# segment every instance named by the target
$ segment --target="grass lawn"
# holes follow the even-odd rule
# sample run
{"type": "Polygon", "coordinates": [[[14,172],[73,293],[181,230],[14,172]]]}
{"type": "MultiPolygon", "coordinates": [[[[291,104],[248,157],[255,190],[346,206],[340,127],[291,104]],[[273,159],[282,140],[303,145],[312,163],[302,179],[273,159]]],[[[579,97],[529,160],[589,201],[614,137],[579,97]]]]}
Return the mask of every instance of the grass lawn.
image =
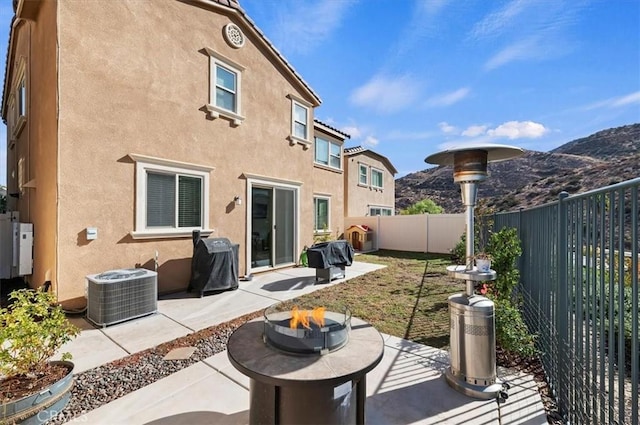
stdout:
{"type": "Polygon", "coordinates": [[[449,318],[447,298],[451,294],[465,292],[465,283],[447,276],[446,267],[451,264],[450,255],[443,255],[382,250],[373,253],[359,255],[354,258],[358,261],[387,265],[386,268],[346,281],[346,283],[332,286],[299,298],[305,305],[324,306],[328,310],[340,311],[338,306],[346,304],[354,316],[365,320],[382,332],[437,348],[448,349],[449,339],[449,318]]]}

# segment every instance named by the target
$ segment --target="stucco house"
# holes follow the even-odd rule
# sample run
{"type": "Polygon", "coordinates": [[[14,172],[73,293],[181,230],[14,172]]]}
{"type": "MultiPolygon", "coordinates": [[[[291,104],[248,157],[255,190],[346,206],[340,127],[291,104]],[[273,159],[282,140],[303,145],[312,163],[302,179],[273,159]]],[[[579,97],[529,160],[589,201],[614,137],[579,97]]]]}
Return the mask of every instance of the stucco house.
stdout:
{"type": "MultiPolygon", "coordinates": [[[[344,177],[347,171],[342,145],[349,136],[313,118],[321,99],[249,19],[236,0],[128,0],[108,1],[14,0],[1,114],[7,125],[7,178],[9,209],[20,213],[20,221],[33,223],[33,273],[26,277],[33,288],[49,280],[61,303],[70,307],[84,305],[85,275],[113,269],[157,265],[160,293],[186,289],[189,280],[193,229],[209,237],[225,237],[240,245],[240,275],[294,265],[303,246],[311,244],[318,233],[342,233],[345,211],[344,177]]],[[[392,184],[382,187],[383,206],[393,205],[392,184]]],[[[384,160],[372,161],[371,166],[385,170],[384,160]]]]}
{"type": "Polygon", "coordinates": [[[344,173],[344,183],[345,215],[351,217],[385,215],[395,215],[395,182],[394,177],[397,171],[388,158],[369,149],[360,146],[343,149],[345,164],[344,173]]]}

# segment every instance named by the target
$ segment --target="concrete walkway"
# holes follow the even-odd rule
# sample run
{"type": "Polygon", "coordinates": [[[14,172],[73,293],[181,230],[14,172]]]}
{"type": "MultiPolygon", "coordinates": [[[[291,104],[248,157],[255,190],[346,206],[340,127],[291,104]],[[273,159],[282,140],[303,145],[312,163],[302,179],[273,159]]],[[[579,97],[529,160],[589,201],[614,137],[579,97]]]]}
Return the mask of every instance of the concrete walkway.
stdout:
{"type": "MultiPolygon", "coordinates": [[[[547,420],[536,385],[531,376],[520,374],[500,375],[511,384],[508,401],[499,405],[495,400],[481,401],[472,399],[458,393],[447,385],[443,375],[449,361],[447,352],[384,334],[384,356],[380,364],[367,375],[366,419],[368,424],[546,424],[547,420]]],[[[358,262],[347,268],[346,278],[326,284],[315,284],[315,269],[293,268],[257,275],[251,282],[241,282],[240,289],[200,298],[187,293],[175,294],[158,300],[159,313],[97,330],[83,318],[72,318],[73,322],[82,328],[82,334],[60,350],[71,352],[78,373],[188,334],[264,308],[280,301],[293,298],[377,270],[383,266],[358,262]]],[[[247,424],[249,417],[249,379],[231,366],[226,352],[222,352],[90,412],[77,420],[93,424],[247,424]]]]}

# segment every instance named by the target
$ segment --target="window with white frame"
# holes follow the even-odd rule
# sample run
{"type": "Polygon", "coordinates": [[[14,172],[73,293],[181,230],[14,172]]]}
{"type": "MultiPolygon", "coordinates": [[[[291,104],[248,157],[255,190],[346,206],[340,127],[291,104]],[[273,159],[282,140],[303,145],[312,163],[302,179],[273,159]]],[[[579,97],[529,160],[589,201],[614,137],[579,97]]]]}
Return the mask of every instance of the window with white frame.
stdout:
{"type": "Polygon", "coordinates": [[[293,136],[299,139],[306,140],[308,139],[308,108],[300,103],[293,101],[293,125],[292,132],[293,136]]]}
{"type": "Polygon", "coordinates": [[[223,116],[231,119],[234,125],[239,125],[245,119],[241,114],[242,110],[241,93],[241,79],[244,67],[226,58],[209,48],[205,48],[210,58],[210,86],[209,103],[205,106],[211,117],[216,118],[223,116]]]}
{"type": "Polygon", "coordinates": [[[368,166],[363,164],[359,164],[359,176],[358,183],[361,185],[368,185],[368,166]]]}
{"type": "Polygon", "coordinates": [[[369,215],[372,216],[390,216],[394,214],[392,214],[392,210],[391,208],[379,207],[370,207],[369,210],[369,215]]]}
{"type": "Polygon", "coordinates": [[[326,197],[316,196],[314,199],[314,210],[315,212],[314,229],[317,232],[326,232],[329,228],[329,212],[330,198],[326,197]]]}
{"type": "Polygon", "coordinates": [[[135,231],[131,233],[135,237],[169,237],[173,235],[180,236],[188,235],[195,229],[207,231],[208,227],[209,207],[208,197],[210,171],[214,168],[131,154],[130,157],[136,161],[136,218],[135,231]]]}
{"type": "Polygon", "coordinates": [[[27,113],[27,108],[26,87],[26,83],[24,74],[23,74],[18,84],[17,91],[16,95],[18,100],[18,117],[26,117],[27,113]]]}
{"type": "Polygon", "coordinates": [[[319,137],[315,137],[315,162],[324,165],[334,168],[339,169],[341,168],[341,145],[319,137]]]}
{"type": "Polygon", "coordinates": [[[25,66],[23,62],[18,68],[17,77],[13,91],[12,96],[15,100],[10,110],[10,113],[13,119],[13,135],[16,139],[20,134],[26,123],[27,115],[27,96],[26,81],[25,66]]]}
{"type": "Polygon", "coordinates": [[[372,168],[371,171],[371,185],[372,187],[382,189],[383,187],[383,175],[382,171],[372,168]]]}
{"type": "Polygon", "coordinates": [[[215,65],[215,85],[216,83],[215,92],[215,105],[221,108],[232,112],[237,113],[237,98],[238,92],[237,87],[238,73],[217,63],[215,65]]]}

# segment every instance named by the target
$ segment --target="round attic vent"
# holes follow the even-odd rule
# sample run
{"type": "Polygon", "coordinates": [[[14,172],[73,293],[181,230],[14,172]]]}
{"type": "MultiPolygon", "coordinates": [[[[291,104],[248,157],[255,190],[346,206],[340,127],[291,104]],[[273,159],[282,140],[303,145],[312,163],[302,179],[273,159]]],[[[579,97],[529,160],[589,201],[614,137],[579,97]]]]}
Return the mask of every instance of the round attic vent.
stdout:
{"type": "Polygon", "coordinates": [[[230,23],[224,26],[223,31],[225,38],[229,45],[235,48],[239,48],[243,46],[245,42],[245,38],[244,35],[238,26],[232,23],[230,23]]]}

